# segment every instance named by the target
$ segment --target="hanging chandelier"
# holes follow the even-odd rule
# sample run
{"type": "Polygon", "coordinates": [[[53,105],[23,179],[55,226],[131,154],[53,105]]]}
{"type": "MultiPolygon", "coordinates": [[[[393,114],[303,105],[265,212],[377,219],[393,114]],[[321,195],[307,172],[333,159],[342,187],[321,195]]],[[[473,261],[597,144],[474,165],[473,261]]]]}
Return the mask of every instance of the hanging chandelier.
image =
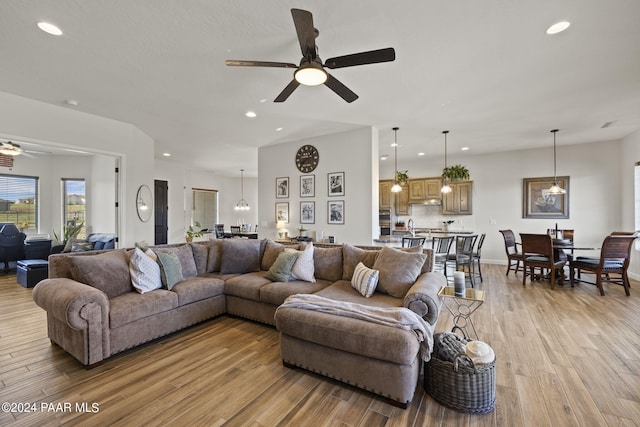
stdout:
{"type": "Polygon", "coordinates": [[[395,134],[394,139],[394,159],[395,165],[394,184],[391,188],[391,192],[396,193],[401,192],[402,188],[398,181],[397,155],[397,132],[399,129],[399,127],[395,127],[393,128],[392,128],[395,134]]]}
{"type": "Polygon", "coordinates": [[[236,205],[234,209],[237,211],[245,211],[250,210],[250,206],[249,205],[244,198],[243,174],[244,170],[245,169],[241,169],[241,198],[236,205]]]}
{"type": "MultiPolygon", "coordinates": [[[[443,184],[443,185],[440,191],[445,194],[451,192],[452,190],[450,186],[449,185],[449,181],[448,177],[444,177],[443,184]]],[[[446,130],[441,132],[444,134],[445,149],[444,164],[444,168],[446,171],[447,165],[447,135],[450,131],[446,130]]]]}
{"type": "Polygon", "coordinates": [[[556,168],[556,134],[560,129],[554,129],[549,132],[553,133],[554,147],[553,151],[554,155],[554,178],[553,185],[547,190],[549,194],[555,195],[559,195],[566,194],[566,190],[562,188],[558,185],[557,179],[556,168]]]}

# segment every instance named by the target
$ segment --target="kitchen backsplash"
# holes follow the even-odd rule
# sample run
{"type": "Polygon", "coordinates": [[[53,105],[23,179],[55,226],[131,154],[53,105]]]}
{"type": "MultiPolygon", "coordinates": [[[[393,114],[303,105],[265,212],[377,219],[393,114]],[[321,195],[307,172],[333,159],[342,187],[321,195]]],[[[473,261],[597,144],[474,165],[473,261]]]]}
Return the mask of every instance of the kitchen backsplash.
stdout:
{"type": "Polygon", "coordinates": [[[412,215],[392,216],[392,226],[398,219],[407,223],[409,219],[413,219],[414,228],[443,228],[443,221],[455,220],[449,226],[449,230],[464,231],[474,231],[476,228],[474,215],[442,215],[441,210],[442,206],[416,205],[412,205],[411,209],[412,215]]]}

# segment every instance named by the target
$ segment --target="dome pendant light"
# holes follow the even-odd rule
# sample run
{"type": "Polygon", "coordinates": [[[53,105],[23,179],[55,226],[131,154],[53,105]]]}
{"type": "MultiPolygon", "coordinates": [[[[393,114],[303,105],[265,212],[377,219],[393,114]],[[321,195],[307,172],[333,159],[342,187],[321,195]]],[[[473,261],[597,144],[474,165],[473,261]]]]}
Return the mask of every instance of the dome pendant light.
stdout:
{"type": "Polygon", "coordinates": [[[561,195],[566,194],[566,190],[562,188],[558,185],[557,179],[556,168],[556,133],[560,130],[555,129],[550,131],[554,136],[554,181],[552,186],[547,190],[548,194],[555,195],[561,195]]]}
{"type": "Polygon", "coordinates": [[[243,184],[243,175],[244,169],[241,169],[241,198],[236,205],[234,209],[237,211],[246,211],[250,210],[250,208],[249,204],[245,201],[244,197],[243,184]]]}
{"type": "MultiPolygon", "coordinates": [[[[450,193],[452,190],[450,186],[449,187],[448,177],[444,177],[443,184],[443,185],[440,191],[444,194],[450,193]]],[[[445,151],[444,162],[445,170],[447,167],[447,135],[450,131],[446,130],[442,132],[444,135],[445,147],[445,151]]]]}
{"type": "Polygon", "coordinates": [[[393,127],[395,128],[392,128],[395,134],[394,141],[394,153],[395,167],[394,184],[391,188],[391,192],[396,193],[401,192],[402,188],[398,181],[397,154],[397,131],[400,129],[397,127],[393,127]]]}

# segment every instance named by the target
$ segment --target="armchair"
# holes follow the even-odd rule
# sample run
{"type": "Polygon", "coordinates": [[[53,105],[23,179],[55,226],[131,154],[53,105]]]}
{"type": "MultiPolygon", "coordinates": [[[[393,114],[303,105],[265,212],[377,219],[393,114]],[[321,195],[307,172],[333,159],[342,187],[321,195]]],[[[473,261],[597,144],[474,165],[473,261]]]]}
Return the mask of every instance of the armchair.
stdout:
{"type": "Polygon", "coordinates": [[[9,268],[9,262],[24,259],[24,250],[25,252],[24,242],[26,238],[26,234],[20,231],[14,223],[4,224],[0,230],[0,262],[4,262],[4,272],[8,274],[9,268]]]}

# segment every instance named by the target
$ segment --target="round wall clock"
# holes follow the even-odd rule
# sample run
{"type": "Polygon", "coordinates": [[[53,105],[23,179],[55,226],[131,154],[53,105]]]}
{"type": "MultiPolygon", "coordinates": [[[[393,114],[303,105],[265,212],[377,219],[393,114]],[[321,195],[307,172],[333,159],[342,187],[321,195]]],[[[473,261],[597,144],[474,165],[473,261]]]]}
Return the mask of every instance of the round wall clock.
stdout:
{"type": "Polygon", "coordinates": [[[142,222],[147,222],[151,219],[153,203],[153,198],[152,193],[150,189],[147,185],[141,185],[137,191],[136,200],[136,206],[137,214],[139,218],[142,222]]]}
{"type": "Polygon", "coordinates": [[[319,160],[319,155],[318,151],[314,146],[310,145],[303,145],[297,152],[295,160],[298,170],[303,173],[308,173],[313,171],[317,167],[319,160]]]}

